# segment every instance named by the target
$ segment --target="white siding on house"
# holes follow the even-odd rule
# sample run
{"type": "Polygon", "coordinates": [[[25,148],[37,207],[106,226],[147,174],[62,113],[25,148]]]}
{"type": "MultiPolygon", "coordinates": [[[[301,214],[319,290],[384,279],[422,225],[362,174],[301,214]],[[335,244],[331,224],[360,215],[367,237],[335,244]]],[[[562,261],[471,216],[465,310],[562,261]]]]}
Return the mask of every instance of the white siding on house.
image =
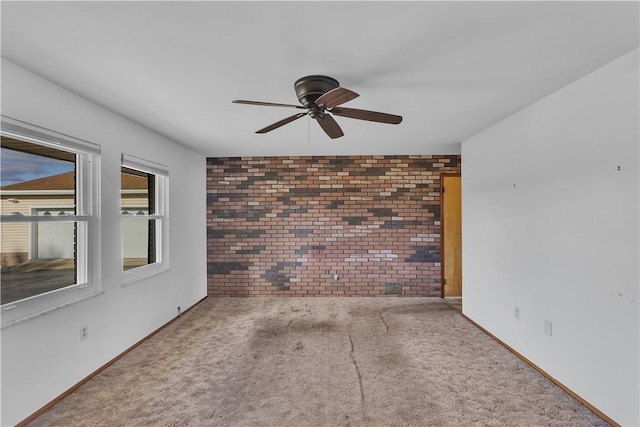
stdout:
{"type": "MultiPolygon", "coordinates": [[[[73,222],[59,223],[34,224],[20,223],[16,224],[4,223],[0,225],[2,233],[0,244],[1,254],[18,253],[27,253],[29,259],[74,258],[74,226],[73,222]]],[[[47,212],[54,216],[58,215],[62,212],[73,213],[74,200],[66,196],[53,197],[49,194],[38,196],[31,193],[28,197],[12,193],[11,197],[5,196],[2,201],[2,215],[10,215],[14,213],[25,215],[43,215],[47,212]],[[8,198],[15,199],[17,203],[8,202],[8,198]]],[[[144,239],[147,234],[147,226],[145,221],[131,221],[126,223],[124,232],[136,238],[131,239],[136,245],[124,245],[124,258],[147,258],[147,246],[144,239]]],[[[144,207],[148,201],[145,197],[135,197],[134,193],[122,199],[123,210],[131,211],[132,216],[141,211],[148,213],[148,209],[144,207]]]]}
{"type": "Polygon", "coordinates": [[[32,241],[36,241],[36,248],[32,252],[32,258],[39,259],[51,259],[74,258],[75,254],[74,246],[75,246],[75,222],[53,222],[49,223],[43,222],[41,223],[33,224],[32,228],[36,237],[32,237],[32,241]]]}
{"type": "MultiPolygon", "coordinates": [[[[2,254],[14,252],[23,253],[29,253],[29,259],[39,256],[34,245],[37,243],[37,235],[32,235],[36,227],[26,223],[7,223],[3,222],[0,226],[2,235],[0,246],[2,254]]],[[[5,197],[2,201],[2,215],[9,215],[15,212],[24,215],[42,215],[46,210],[50,211],[52,215],[56,215],[61,211],[68,211],[73,208],[73,200],[68,198],[54,198],[50,197],[42,198],[24,198],[12,195],[11,198],[17,199],[17,203],[9,203],[5,197]]],[[[47,239],[51,244],[51,232],[47,239]]],[[[61,238],[61,241],[66,241],[66,238],[61,238]]]]}
{"type": "Polygon", "coordinates": [[[123,258],[127,259],[134,258],[147,258],[148,254],[149,224],[148,220],[142,220],[128,219],[124,218],[122,226],[123,233],[123,258]]]}
{"type": "Polygon", "coordinates": [[[128,259],[146,259],[148,256],[148,221],[142,220],[130,219],[141,213],[147,216],[149,212],[148,205],[148,199],[145,197],[134,197],[128,195],[121,199],[122,211],[129,213],[126,215],[122,215],[123,254],[123,258],[128,259]]]}

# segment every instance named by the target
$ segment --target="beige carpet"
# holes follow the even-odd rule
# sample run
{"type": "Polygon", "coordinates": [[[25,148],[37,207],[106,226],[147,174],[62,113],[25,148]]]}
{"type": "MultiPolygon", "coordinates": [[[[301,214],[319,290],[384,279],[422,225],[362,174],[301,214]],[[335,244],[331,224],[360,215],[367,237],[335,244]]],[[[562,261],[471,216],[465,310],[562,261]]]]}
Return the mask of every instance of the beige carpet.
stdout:
{"type": "Polygon", "coordinates": [[[606,423],[469,323],[440,299],[410,298],[313,298],[217,299],[209,298],[181,318],[107,369],[31,424],[35,426],[422,426],[600,426],[606,423]]]}

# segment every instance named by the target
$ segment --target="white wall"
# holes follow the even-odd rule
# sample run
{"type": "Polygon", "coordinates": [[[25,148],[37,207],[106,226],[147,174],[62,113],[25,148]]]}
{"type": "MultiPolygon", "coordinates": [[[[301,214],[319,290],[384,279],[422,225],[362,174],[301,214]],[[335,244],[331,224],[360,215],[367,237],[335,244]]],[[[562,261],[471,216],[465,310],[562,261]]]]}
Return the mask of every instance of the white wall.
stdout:
{"type": "Polygon", "coordinates": [[[635,50],[463,142],[462,146],[463,210],[463,312],[618,423],[636,426],[640,424],[639,277],[639,53],[635,50]],[[552,337],[544,334],[544,319],[552,320],[552,337]],[[520,307],[521,319],[516,321],[513,309],[520,307]]]}
{"type": "Polygon", "coordinates": [[[101,249],[102,295],[2,330],[2,412],[1,425],[12,425],[24,419],[121,352],[174,317],[179,306],[184,310],[206,296],[206,159],[201,155],[126,120],[7,61],[2,60],[2,114],[101,145],[102,238],[101,249]],[[169,206],[170,270],[128,286],[121,287],[120,194],[120,157],[121,151],[169,166],[170,173],[169,206]],[[89,339],[80,342],[80,327],[89,325],[89,339]]]}

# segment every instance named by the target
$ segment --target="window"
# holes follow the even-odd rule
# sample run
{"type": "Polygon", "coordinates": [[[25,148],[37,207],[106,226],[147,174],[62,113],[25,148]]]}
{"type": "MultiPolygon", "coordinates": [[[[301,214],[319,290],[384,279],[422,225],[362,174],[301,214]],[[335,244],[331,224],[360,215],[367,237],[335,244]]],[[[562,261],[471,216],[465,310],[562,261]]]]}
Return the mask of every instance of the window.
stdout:
{"type": "Polygon", "coordinates": [[[123,153],[121,171],[121,205],[122,227],[122,267],[124,274],[124,284],[129,283],[167,269],[168,267],[166,248],[167,226],[166,208],[165,204],[168,185],[168,170],[165,166],[123,153]]]}
{"type": "Polygon", "coordinates": [[[1,271],[0,299],[3,328],[45,312],[98,293],[98,262],[99,226],[96,213],[99,205],[97,186],[98,177],[99,147],[91,143],[11,119],[3,116],[0,145],[1,182],[0,187],[1,209],[0,241],[1,271]]]}

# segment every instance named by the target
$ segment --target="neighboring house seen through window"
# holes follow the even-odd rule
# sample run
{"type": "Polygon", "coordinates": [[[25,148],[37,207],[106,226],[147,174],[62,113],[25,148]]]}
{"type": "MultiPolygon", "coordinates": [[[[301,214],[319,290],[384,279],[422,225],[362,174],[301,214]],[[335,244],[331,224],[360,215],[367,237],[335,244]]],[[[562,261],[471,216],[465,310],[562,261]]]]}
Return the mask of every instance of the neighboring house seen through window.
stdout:
{"type": "Polygon", "coordinates": [[[17,122],[3,117],[0,148],[1,184],[0,189],[2,222],[0,226],[1,286],[0,293],[3,327],[30,316],[55,308],[96,292],[98,288],[94,253],[96,249],[99,230],[95,213],[98,202],[94,189],[97,184],[96,165],[99,159],[99,148],[93,144],[30,125],[20,126],[17,122]]]}

